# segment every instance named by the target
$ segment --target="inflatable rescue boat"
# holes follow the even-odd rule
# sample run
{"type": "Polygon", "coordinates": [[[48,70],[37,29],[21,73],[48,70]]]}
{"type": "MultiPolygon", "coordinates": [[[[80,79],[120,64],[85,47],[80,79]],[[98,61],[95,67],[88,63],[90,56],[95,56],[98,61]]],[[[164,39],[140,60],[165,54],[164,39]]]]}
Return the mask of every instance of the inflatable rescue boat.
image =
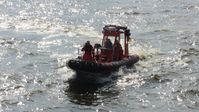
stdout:
{"type": "Polygon", "coordinates": [[[77,57],[79,58],[69,60],[67,63],[68,67],[75,71],[78,76],[81,77],[105,77],[109,75],[113,72],[117,72],[120,67],[125,66],[129,67],[132,66],[139,61],[139,56],[135,54],[129,56],[128,43],[130,39],[130,31],[127,27],[112,25],[106,25],[103,29],[102,34],[103,32],[103,36],[102,43],[100,44],[95,44],[94,46],[89,53],[86,54],[87,51],[84,52],[86,53],[82,56],[77,57]]]}

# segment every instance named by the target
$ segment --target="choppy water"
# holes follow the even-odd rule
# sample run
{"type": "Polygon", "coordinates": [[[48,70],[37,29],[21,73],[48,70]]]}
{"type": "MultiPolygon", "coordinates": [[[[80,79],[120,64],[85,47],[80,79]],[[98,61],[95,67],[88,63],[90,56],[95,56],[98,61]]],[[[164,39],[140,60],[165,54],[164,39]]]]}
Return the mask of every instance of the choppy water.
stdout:
{"type": "Polygon", "coordinates": [[[197,112],[199,108],[199,33],[199,0],[127,0],[123,1],[119,0],[0,0],[0,98],[0,111],[4,112],[38,112],[42,111],[49,112],[76,112],[80,111],[93,112],[130,112],[134,111],[139,112],[166,112],[170,111],[179,112],[186,112],[190,111],[197,112]],[[143,59],[136,64],[134,69],[127,69],[121,70],[106,81],[102,81],[98,84],[86,84],[73,78],[75,73],[65,66],[66,61],[77,56],[79,46],[80,48],[86,40],[90,40],[92,43],[100,41],[102,27],[107,24],[125,25],[130,28],[134,39],[131,43],[130,48],[132,53],[138,54],[143,59]]]}

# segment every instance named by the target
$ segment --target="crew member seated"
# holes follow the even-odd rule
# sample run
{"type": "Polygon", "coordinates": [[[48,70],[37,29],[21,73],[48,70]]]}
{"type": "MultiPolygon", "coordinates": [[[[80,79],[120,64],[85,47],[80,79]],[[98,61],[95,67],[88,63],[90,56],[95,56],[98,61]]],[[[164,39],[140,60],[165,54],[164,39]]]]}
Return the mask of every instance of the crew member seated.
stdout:
{"type": "Polygon", "coordinates": [[[114,50],[113,57],[114,59],[113,60],[117,61],[122,59],[123,53],[122,47],[119,41],[117,40],[114,45],[114,50]]]}
{"type": "Polygon", "coordinates": [[[94,52],[95,56],[94,54],[95,60],[97,60],[98,61],[100,57],[99,58],[100,54],[99,56],[100,52],[99,50],[101,47],[101,45],[97,43],[97,44],[94,45],[94,52]]]}
{"type": "Polygon", "coordinates": [[[104,43],[104,48],[100,50],[102,50],[102,52],[101,55],[102,53],[101,57],[102,61],[107,61],[108,62],[112,61],[112,56],[113,46],[111,40],[107,38],[105,42],[104,43]]]}
{"type": "Polygon", "coordinates": [[[92,44],[91,46],[90,41],[87,41],[81,51],[84,51],[83,58],[83,60],[88,61],[94,60],[93,59],[93,55],[92,57],[93,51],[94,50],[92,44]]]}
{"type": "Polygon", "coordinates": [[[106,46],[104,47],[109,49],[112,50],[113,45],[112,44],[111,40],[110,39],[106,39],[105,44],[104,46],[106,46]]]}

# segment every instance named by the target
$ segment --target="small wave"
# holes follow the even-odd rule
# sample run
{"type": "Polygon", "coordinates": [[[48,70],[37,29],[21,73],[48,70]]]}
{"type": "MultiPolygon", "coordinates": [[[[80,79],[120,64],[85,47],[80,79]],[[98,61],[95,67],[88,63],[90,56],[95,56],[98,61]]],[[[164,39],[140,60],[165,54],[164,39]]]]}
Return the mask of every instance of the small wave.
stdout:
{"type": "Polygon", "coordinates": [[[161,12],[167,13],[172,12],[172,10],[167,9],[162,11],[161,12]]]}
{"type": "Polygon", "coordinates": [[[185,57],[187,57],[188,55],[188,57],[192,55],[198,56],[199,54],[199,50],[195,48],[191,48],[185,49],[186,48],[183,48],[179,49],[179,52],[182,58],[185,57]]]}
{"type": "Polygon", "coordinates": [[[172,30],[166,29],[162,29],[158,30],[154,30],[154,32],[170,32],[172,30]]]}
{"type": "Polygon", "coordinates": [[[177,93],[176,100],[181,102],[185,103],[186,106],[191,107],[198,107],[199,101],[199,97],[198,99],[199,94],[199,90],[195,89],[189,89],[185,90],[179,90],[175,93],[177,93]]]}
{"type": "Polygon", "coordinates": [[[8,39],[0,38],[0,44],[3,46],[13,45],[14,44],[18,42],[16,41],[15,38],[8,39]]]}
{"type": "Polygon", "coordinates": [[[192,10],[196,10],[194,9],[199,10],[199,6],[191,5],[184,8],[187,8],[185,9],[192,10]]]}
{"type": "MultiPolygon", "coordinates": [[[[153,75],[153,73],[151,76],[145,79],[146,82],[151,83],[161,83],[170,82],[173,80],[165,78],[162,76],[166,74],[157,74],[153,75]]],[[[168,75],[168,74],[167,73],[167,75],[168,75]]]]}
{"type": "Polygon", "coordinates": [[[35,90],[31,90],[33,91],[26,92],[26,94],[24,94],[24,97],[28,100],[32,101],[31,97],[33,97],[33,96],[38,94],[42,94],[47,90],[37,89],[35,90]]]}
{"type": "Polygon", "coordinates": [[[125,15],[141,15],[152,14],[150,13],[141,13],[139,12],[134,11],[130,12],[124,12],[125,15]]]}
{"type": "Polygon", "coordinates": [[[35,42],[28,41],[24,39],[20,40],[22,39],[11,38],[7,38],[3,37],[4,38],[0,38],[0,45],[3,46],[8,47],[15,48],[20,45],[24,43],[33,43],[35,42]]]}
{"type": "Polygon", "coordinates": [[[198,97],[199,93],[199,90],[196,90],[192,89],[190,90],[186,90],[183,92],[182,93],[186,96],[193,96],[197,95],[198,97]]]}

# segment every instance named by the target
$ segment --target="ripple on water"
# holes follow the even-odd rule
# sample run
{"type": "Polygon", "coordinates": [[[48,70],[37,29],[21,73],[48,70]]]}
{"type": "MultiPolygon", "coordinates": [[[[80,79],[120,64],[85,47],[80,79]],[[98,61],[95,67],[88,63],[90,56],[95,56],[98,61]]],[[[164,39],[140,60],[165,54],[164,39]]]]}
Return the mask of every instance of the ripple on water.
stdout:
{"type": "Polygon", "coordinates": [[[193,109],[198,109],[199,107],[199,93],[198,89],[186,89],[182,90],[178,90],[177,93],[176,100],[182,104],[183,106],[183,104],[187,106],[186,107],[193,109]]]}

